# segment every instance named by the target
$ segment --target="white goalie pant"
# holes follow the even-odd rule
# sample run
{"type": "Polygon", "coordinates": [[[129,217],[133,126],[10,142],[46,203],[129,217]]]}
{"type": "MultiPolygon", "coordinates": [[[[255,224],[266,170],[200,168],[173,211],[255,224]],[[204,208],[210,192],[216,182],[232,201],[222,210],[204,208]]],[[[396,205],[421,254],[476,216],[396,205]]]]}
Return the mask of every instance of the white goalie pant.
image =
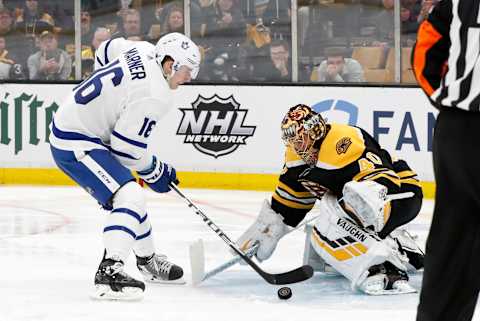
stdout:
{"type": "Polygon", "coordinates": [[[313,248],[318,255],[328,264],[351,281],[352,288],[355,289],[368,277],[368,270],[371,266],[383,263],[389,261],[402,270],[406,271],[396,245],[391,242],[379,239],[376,235],[370,233],[364,230],[352,222],[338,203],[336,197],[329,193],[326,193],[320,202],[320,215],[315,221],[311,235],[310,241],[313,248]]]}

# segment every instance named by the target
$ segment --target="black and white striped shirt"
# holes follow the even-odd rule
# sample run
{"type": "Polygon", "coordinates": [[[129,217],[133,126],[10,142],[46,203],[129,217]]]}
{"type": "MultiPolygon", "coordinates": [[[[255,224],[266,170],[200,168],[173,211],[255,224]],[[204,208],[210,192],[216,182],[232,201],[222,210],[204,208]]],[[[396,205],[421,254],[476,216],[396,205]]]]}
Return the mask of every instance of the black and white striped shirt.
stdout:
{"type": "Polygon", "coordinates": [[[442,0],[434,8],[427,19],[420,25],[412,57],[412,65],[419,84],[436,106],[453,107],[471,111],[480,111],[480,0],[442,0]]]}

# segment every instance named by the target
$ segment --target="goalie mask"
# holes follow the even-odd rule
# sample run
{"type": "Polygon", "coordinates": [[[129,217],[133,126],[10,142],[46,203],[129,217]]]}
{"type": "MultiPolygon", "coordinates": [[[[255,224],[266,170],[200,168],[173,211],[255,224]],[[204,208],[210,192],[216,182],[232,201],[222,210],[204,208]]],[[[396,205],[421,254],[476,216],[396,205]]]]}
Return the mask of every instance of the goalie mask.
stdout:
{"type": "Polygon", "coordinates": [[[327,130],[326,123],[322,116],[314,111],[307,105],[300,104],[290,108],[282,122],[281,128],[282,134],[282,139],[286,145],[292,147],[297,154],[308,164],[311,166],[316,163],[319,149],[318,144],[314,144],[325,137],[327,130]]]}

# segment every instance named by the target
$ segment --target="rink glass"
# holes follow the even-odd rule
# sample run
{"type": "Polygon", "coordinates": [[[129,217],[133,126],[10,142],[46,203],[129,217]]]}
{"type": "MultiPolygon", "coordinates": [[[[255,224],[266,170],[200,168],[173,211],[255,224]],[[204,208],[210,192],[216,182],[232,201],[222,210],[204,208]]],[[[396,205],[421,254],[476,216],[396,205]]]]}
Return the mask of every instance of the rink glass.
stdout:
{"type": "MultiPolygon", "coordinates": [[[[45,29],[54,32],[58,43],[58,49],[66,52],[72,61],[71,70],[66,79],[51,77],[44,79],[32,79],[28,72],[28,57],[17,58],[24,70],[23,80],[60,82],[84,79],[93,71],[95,49],[101,41],[120,35],[133,40],[145,40],[154,43],[165,33],[176,31],[185,33],[201,46],[203,61],[197,83],[221,83],[225,84],[278,82],[311,84],[320,83],[319,76],[322,63],[327,60],[326,49],[334,47],[343,49],[346,60],[353,59],[360,64],[363,76],[360,82],[378,84],[415,84],[409,57],[418,26],[436,0],[214,0],[121,0],[105,0],[99,6],[98,1],[82,0],[78,3],[74,0],[62,1],[38,2],[42,17],[40,23],[20,23],[22,8],[11,7],[11,24],[15,27],[16,37],[7,37],[6,49],[20,45],[24,48],[28,42],[29,56],[40,50],[40,32],[45,29]],[[277,47],[273,52],[283,50],[281,59],[270,52],[270,44],[278,45],[279,42],[288,44],[286,49],[277,47]],[[270,77],[285,65],[282,77],[270,77]]],[[[4,79],[14,81],[22,78],[15,74],[11,73],[2,75],[4,79]]]]}

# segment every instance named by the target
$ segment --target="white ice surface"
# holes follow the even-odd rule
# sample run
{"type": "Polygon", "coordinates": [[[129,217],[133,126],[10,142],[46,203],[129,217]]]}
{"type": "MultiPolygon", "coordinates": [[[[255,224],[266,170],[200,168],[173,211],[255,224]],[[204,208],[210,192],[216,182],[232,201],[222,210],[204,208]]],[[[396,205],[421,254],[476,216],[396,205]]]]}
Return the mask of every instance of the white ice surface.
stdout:
{"type": "MultiPolygon", "coordinates": [[[[172,261],[184,267],[187,285],[161,285],[147,284],[144,300],[139,302],[99,302],[90,300],[88,296],[93,287],[93,278],[103,252],[102,241],[103,222],[106,214],[87,193],[78,188],[26,187],[0,187],[0,321],[34,321],[80,320],[85,321],[126,320],[130,321],[189,320],[201,321],[314,320],[397,321],[415,320],[418,294],[398,296],[372,297],[351,291],[349,283],[341,277],[317,273],[311,280],[291,285],[293,296],[289,301],[280,301],[276,293],[279,287],[267,284],[247,266],[237,265],[196,287],[190,286],[189,244],[200,237],[204,241],[207,271],[230,258],[226,246],[175,193],[161,195],[148,191],[148,211],[152,224],[158,251],[167,254],[172,261]]],[[[185,190],[186,194],[191,197],[218,226],[234,240],[254,220],[263,200],[270,193],[237,191],[185,190]]],[[[304,231],[297,231],[282,239],[273,257],[261,265],[267,271],[282,272],[302,265],[304,231]]],[[[431,217],[433,202],[426,201],[418,218],[409,224],[409,230],[418,235],[420,243],[424,245],[431,217]]],[[[140,279],[131,255],[127,265],[127,272],[140,279]]],[[[411,277],[413,286],[419,290],[421,283],[421,272],[411,277]]]]}

